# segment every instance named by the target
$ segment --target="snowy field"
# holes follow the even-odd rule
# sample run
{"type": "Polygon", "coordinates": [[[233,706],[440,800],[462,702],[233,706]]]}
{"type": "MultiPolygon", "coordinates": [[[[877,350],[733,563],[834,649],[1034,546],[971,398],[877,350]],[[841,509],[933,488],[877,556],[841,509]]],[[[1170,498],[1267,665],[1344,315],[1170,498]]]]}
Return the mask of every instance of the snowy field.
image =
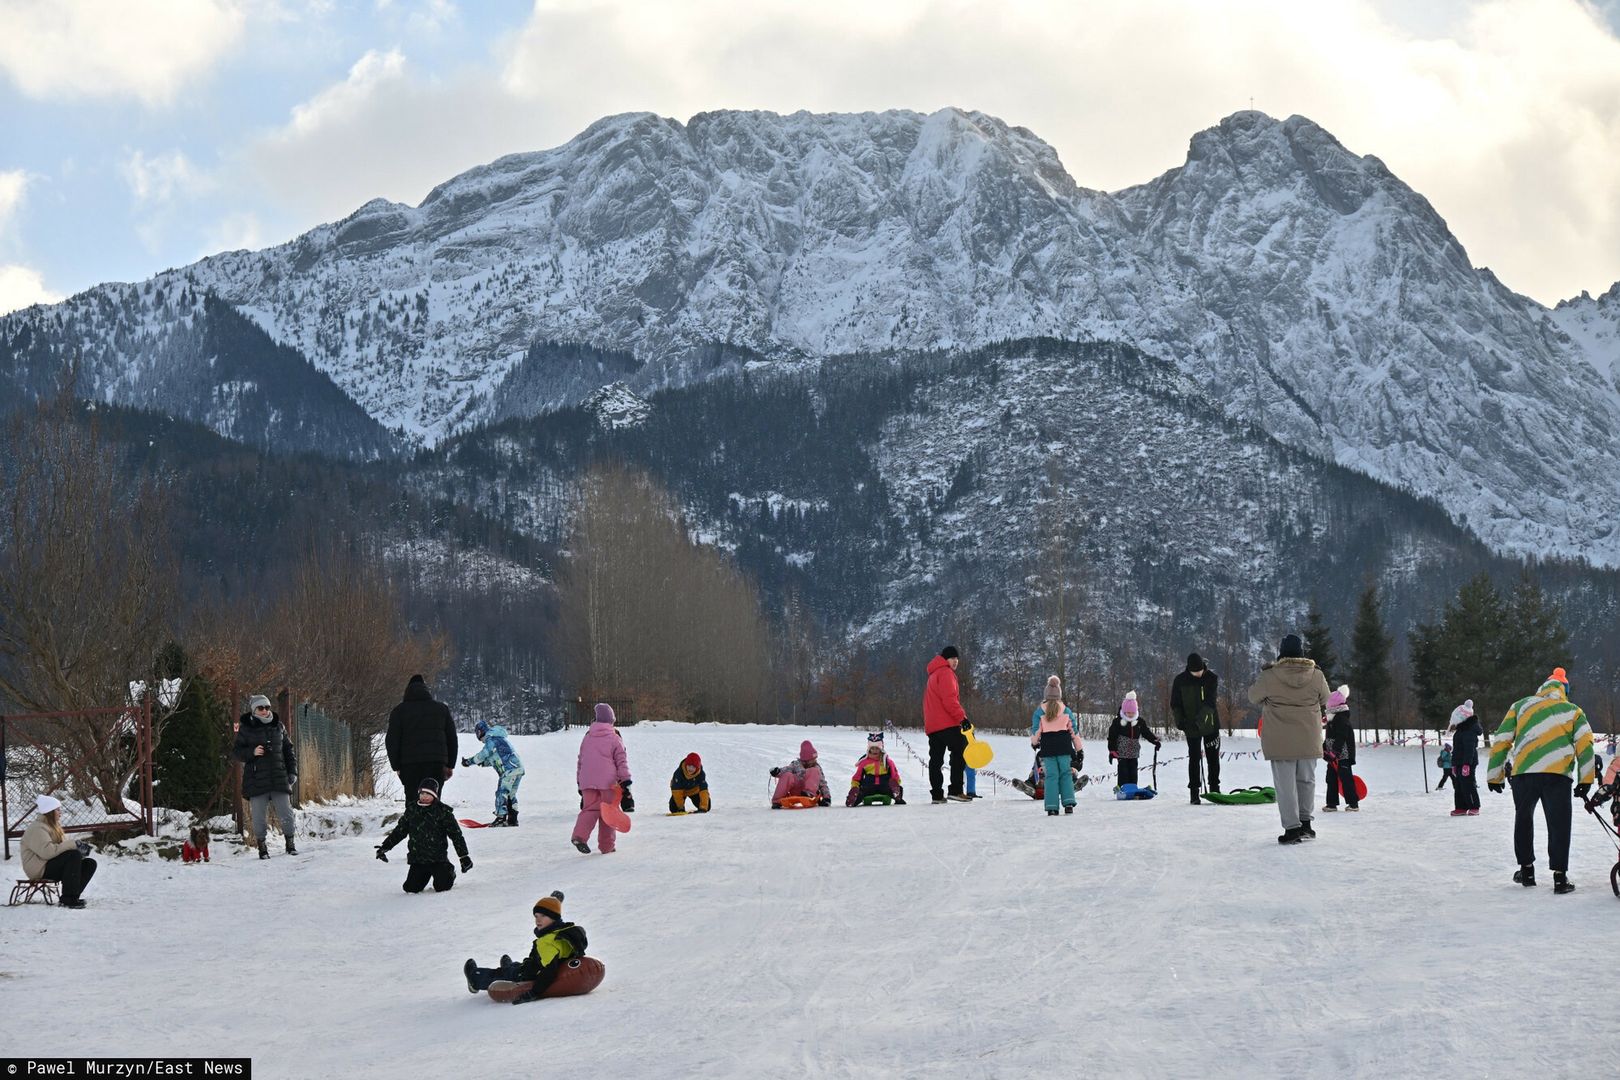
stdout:
{"type": "MultiPolygon", "coordinates": [[[[1263,1077],[1616,1076],[1620,1062],[1605,974],[1620,925],[1620,904],[1606,886],[1615,848],[1578,807],[1571,870],[1578,892],[1554,898],[1539,830],[1541,888],[1512,884],[1511,797],[1484,793],[1481,817],[1449,819],[1450,790],[1425,796],[1418,749],[1364,749],[1360,768],[1372,790],[1361,814],[1318,815],[1315,843],[1282,848],[1275,807],[1187,806],[1183,762],[1160,766],[1161,799],[1127,804],[1088,788],[1075,815],[1050,820],[1032,800],[980,777],[981,802],[929,806],[923,772],[891,735],[910,806],[770,812],[766,769],[789,759],[807,734],[820,750],[839,801],[865,735],[849,729],[648,725],[624,729],[640,809],[615,854],[582,856],[569,847],[578,731],[513,739],[526,764],[519,829],[468,831],[475,867],[448,895],[403,895],[404,846],[384,866],[371,853],[397,803],[374,801],[301,813],[301,855],[264,862],[221,840],[209,865],[105,857],[82,910],[0,908],[0,1043],[6,1055],[248,1055],[259,1078],[446,1076],[557,1078],[1184,1076],[1263,1077]],[[567,916],[585,926],[608,978],[594,995],[512,1007],[466,993],[459,966],[527,949],[534,899],[562,888],[567,916]],[[716,806],[709,816],[664,817],[668,775],[690,749],[703,755],[716,806]]],[[[459,816],[488,820],[495,778],[489,769],[459,769],[446,791],[459,816]]],[[[997,768],[1021,777],[1031,757],[1020,739],[993,737],[997,768]]],[[[1270,781],[1263,761],[1226,762],[1226,788],[1270,781]]],[[[1088,773],[1105,768],[1105,748],[1088,743],[1088,773]]],[[[1227,751],[1254,751],[1254,740],[1226,739],[1227,751]]]]}

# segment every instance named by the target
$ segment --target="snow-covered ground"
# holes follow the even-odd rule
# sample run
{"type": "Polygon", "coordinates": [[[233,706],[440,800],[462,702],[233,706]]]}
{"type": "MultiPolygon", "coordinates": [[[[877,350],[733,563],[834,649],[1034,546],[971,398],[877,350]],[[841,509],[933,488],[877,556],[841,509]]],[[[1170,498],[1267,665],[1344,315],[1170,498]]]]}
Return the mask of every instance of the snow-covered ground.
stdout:
{"type": "MultiPolygon", "coordinates": [[[[1183,762],[1160,765],[1161,799],[1127,804],[1089,788],[1074,816],[1049,819],[1025,796],[981,778],[982,802],[931,807],[918,763],[890,736],[912,803],[902,808],[768,811],[766,769],[791,758],[806,735],[818,745],[839,796],[866,737],[848,729],[647,725],[624,730],[640,806],[615,855],[582,857],[568,845],[577,731],[514,739],[527,767],[520,829],[468,831],[476,866],[449,895],[403,895],[403,846],[386,866],[371,857],[390,806],[380,800],[307,812],[301,855],[263,862],[220,840],[208,866],[138,858],[105,858],[83,910],[0,908],[0,1043],[6,1054],[251,1056],[256,1076],[714,1077],[1307,1076],[1596,1076],[1620,1073],[1603,973],[1620,918],[1606,879],[1615,848],[1577,807],[1570,897],[1512,884],[1510,797],[1485,794],[1480,818],[1449,819],[1450,791],[1424,795],[1419,749],[1364,749],[1359,769],[1372,789],[1362,814],[1319,815],[1317,842],[1280,848],[1275,807],[1186,806],[1183,762]],[[608,971],[594,995],[511,1008],[465,993],[460,963],[526,950],[533,900],[558,888],[608,971]],[[663,817],[669,773],[688,750],[703,755],[716,804],[710,816],[663,817]]],[[[446,793],[462,817],[488,818],[495,779],[489,769],[458,769],[446,793]]],[[[1021,776],[1030,758],[1020,739],[991,736],[1000,769],[1021,776]]],[[[1243,757],[1224,765],[1227,788],[1266,781],[1265,763],[1243,757]]],[[[1106,751],[1089,744],[1088,772],[1103,771],[1106,751]]],[[[1254,740],[1226,739],[1227,751],[1254,751],[1254,740]]]]}

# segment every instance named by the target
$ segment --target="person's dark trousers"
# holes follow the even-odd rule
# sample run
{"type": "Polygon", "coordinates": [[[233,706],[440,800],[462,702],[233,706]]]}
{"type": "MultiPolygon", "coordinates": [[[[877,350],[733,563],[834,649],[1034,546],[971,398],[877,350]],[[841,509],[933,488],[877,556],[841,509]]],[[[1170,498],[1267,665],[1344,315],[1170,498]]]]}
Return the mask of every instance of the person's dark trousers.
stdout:
{"type": "Polygon", "coordinates": [[[411,893],[420,893],[424,890],[430,879],[436,892],[444,892],[452,889],[456,876],[455,869],[448,861],[434,864],[410,864],[403,886],[404,891],[411,893]]]}
{"type": "Polygon", "coordinates": [[[1331,807],[1339,805],[1339,791],[1343,791],[1345,804],[1350,807],[1358,806],[1352,766],[1341,761],[1328,767],[1324,780],[1326,791],[1325,804],[1331,807]],[[1335,776],[1339,782],[1335,785],[1335,776]]]}
{"type": "Polygon", "coordinates": [[[516,981],[519,966],[515,961],[506,966],[493,968],[475,968],[471,978],[472,984],[480,990],[487,990],[494,981],[516,981]]]}
{"type": "Polygon", "coordinates": [[[1138,760],[1121,758],[1117,760],[1118,770],[1117,784],[1121,786],[1128,784],[1136,784],[1138,780],[1138,760]]]}
{"type": "Polygon", "coordinates": [[[1520,867],[1535,863],[1534,814],[1536,806],[1540,805],[1547,823],[1549,866],[1554,872],[1567,872],[1572,818],[1572,780],[1566,776],[1542,773],[1528,773],[1510,778],[1515,804],[1515,823],[1514,836],[1515,856],[1520,867]]]}
{"type": "Polygon", "coordinates": [[[1195,791],[1201,790],[1201,764],[1207,763],[1208,790],[1218,791],[1220,786],[1219,736],[1201,738],[1195,734],[1188,738],[1188,753],[1189,787],[1195,791]],[[1202,741],[1203,762],[1200,761],[1199,746],[1202,741]]]}
{"type": "Polygon", "coordinates": [[[949,794],[963,795],[965,764],[961,755],[967,744],[966,734],[956,726],[929,734],[929,774],[933,798],[938,799],[945,795],[943,768],[947,749],[950,753],[950,781],[949,794]]]}
{"type": "Polygon", "coordinates": [[[1450,776],[1450,770],[1443,770],[1441,777],[1437,786],[1437,791],[1442,789],[1446,786],[1447,780],[1450,776]]]}
{"type": "Polygon", "coordinates": [[[443,766],[436,763],[411,763],[400,766],[399,774],[405,793],[405,801],[407,805],[416,801],[416,793],[422,780],[430,777],[443,783],[443,766]]]}
{"type": "Polygon", "coordinates": [[[77,900],[94,875],[97,865],[94,859],[83,855],[76,849],[60,854],[48,860],[43,868],[42,879],[59,881],[61,885],[61,900],[66,901],[77,900]]]}
{"type": "Polygon", "coordinates": [[[1454,804],[1454,810],[1465,810],[1469,808],[1465,791],[1465,779],[1461,773],[1461,767],[1456,767],[1452,770],[1449,770],[1446,775],[1451,775],[1455,773],[1453,788],[1454,804]]]}
{"type": "Polygon", "coordinates": [[[1454,786],[1461,794],[1462,802],[1460,808],[1475,811],[1479,810],[1481,806],[1476,775],[1473,767],[1469,767],[1469,772],[1466,776],[1459,774],[1454,777],[1454,786]]]}

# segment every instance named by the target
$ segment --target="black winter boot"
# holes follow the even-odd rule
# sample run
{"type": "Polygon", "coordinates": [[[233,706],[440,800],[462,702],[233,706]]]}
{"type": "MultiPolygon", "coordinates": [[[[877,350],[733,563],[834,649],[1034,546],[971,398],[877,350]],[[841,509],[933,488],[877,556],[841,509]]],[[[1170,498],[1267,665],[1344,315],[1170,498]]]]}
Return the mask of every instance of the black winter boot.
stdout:
{"type": "Polygon", "coordinates": [[[1534,864],[1523,866],[1513,874],[1513,880],[1525,887],[1532,887],[1537,884],[1534,873],[1534,864]]]}
{"type": "Polygon", "coordinates": [[[1278,837],[1278,843],[1288,845],[1294,845],[1302,843],[1306,838],[1305,830],[1301,827],[1287,828],[1284,833],[1278,837]]]}
{"type": "Polygon", "coordinates": [[[479,988],[475,984],[475,976],[477,969],[477,965],[475,959],[469,958],[464,966],[464,972],[469,992],[475,994],[479,992],[479,988]]]}
{"type": "Polygon", "coordinates": [[[258,855],[261,860],[266,860],[270,858],[267,847],[267,841],[260,839],[257,846],[258,851],[258,855]]]}
{"type": "Polygon", "coordinates": [[[1190,799],[1191,805],[1201,805],[1201,801],[1197,789],[1190,789],[1190,799]]]}
{"type": "Polygon", "coordinates": [[[285,845],[286,853],[290,855],[296,855],[297,851],[293,836],[286,836],[285,845]]]}
{"type": "Polygon", "coordinates": [[[506,825],[509,827],[518,827],[518,812],[514,807],[508,810],[506,818],[506,825]]]}
{"type": "Polygon", "coordinates": [[[1553,875],[1554,879],[1554,892],[1558,895],[1566,894],[1574,891],[1575,887],[1568,879],[1566,873],[1562,871],[1555,871],[1553,875]]]}

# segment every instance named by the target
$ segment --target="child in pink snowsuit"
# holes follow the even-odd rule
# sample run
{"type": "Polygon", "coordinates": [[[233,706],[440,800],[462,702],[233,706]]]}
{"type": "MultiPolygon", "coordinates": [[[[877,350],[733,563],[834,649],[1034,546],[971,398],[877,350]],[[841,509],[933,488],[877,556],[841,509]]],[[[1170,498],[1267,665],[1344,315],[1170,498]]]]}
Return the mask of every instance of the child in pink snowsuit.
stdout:
{"type": "Polygon", "coordinates": [[[616,784],[622,789],[627,803],[631,780],[623,741],[614,727],[615,715],[610,705],[599,702],[595,707],[595,718],[582,741],[578,757],[576,780],[582,798],[581,809],[572,833],[572,843],[582,853],[590,853],[588,841],[592,827],[598,828],[598,849],[603,853],[614,852],[616,832],[600,817],[600,806],[613,801],[613,789],[616,784]]]}
{"type": "Polygon", "coordinates": [[[816,799],[821,806],[830,806],[830,791],[818,762],[817,752],[809,740],[801,742],[799,757],[785,766],[771,769],[771,776],[778,778],[771,802],[773,808],[780,808],[782,799],[789,796],[806,796],[816,799]]]}

